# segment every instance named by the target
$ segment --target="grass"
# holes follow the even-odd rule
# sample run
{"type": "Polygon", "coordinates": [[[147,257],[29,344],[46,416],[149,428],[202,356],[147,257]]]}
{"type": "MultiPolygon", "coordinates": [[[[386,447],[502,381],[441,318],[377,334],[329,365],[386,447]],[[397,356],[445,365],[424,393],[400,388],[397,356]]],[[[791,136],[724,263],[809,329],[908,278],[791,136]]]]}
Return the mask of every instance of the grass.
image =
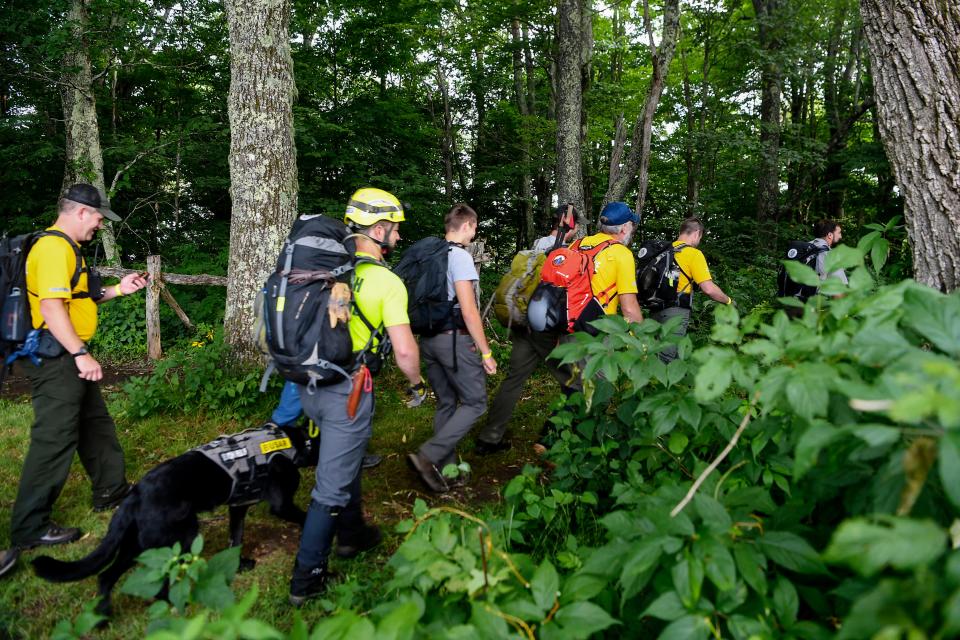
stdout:
{"type": "MultiPolygon", "coordinates": [[[[392,526],[410,516],[415,498],[422,497],[429,503],[455,506],[475,512],[494,508],[504,484],[535,458],[531,447],[559,389],[548,375],[535,375],[527,384],[527,390],[513,417],[508,434],[515,446],[512,450],[484,458],[473,454],[473,435],[460,444],[460,455],[474,467],[470,486],[445,496],[429,495],[406,465],[405,456],[432,433],[433,401],[411,410],[403,406],[404,379],[392,368],[377,380],[377,401],[371,450],[385,457],[380,467],[364,472],[363,494],[368,517],[383,527],[386,542],[375,550],[349,561],[334,559],[333,568],[345,577],[327,598],[306,604],[301,613],[310,626],[330,611],[345,607],[366,611],[382,601],[391,572],[386,562],[402,540],[392,526]]],[[[0,638],[46,638],[60,619],[75,618],[96,593],[96,580],[92,577],[75,583],[51,584],[34,576],[28,561],[43,552],[69,560],[87,555],[104,535],[112,513],[92,512],[89,480],[79,462],[75,461],[64,489],[55,506],[52,519],[60,524],[80,527],[86,534],[78,543],[23,553],[17,570],[0,580],[0,638]]],[[[133,481],[160,462],[225,433],[237,432],[269,417],[260,415],[246,423],[220,418],[215,411],[193,416],[159,416],[136,421],[125,416],[126,395],[113,385],[103,388],[125,452],[128,477],[133,481]]],[[[293,610],[287,602],[288,580],[299,539],[299,528],[271,517],[263,503],[250,510],[245,533],[244,556],[256,558],[256,568],[238,576],[233,589],[240,594],[256,583],[261,593],[252,615],[285,630],[292,624],[293,610]]],[[[28,446],[32,412],[28,396],[0,400],[0,444],[7,453],[0,461],[0,541],[9,542],[9,517],[16,494],[21,466],[28,446]]],[[[115,592],[113,622],[93,637],[108,639],[143,637],[147,622],[145,601],[115,592]]],[[[227,545],[227,515],[225,507],[201,515],[201,532],[206,541],[204,554],[209,556],[227,545]]],[[[304,469],[297,502],[306,507],[313,482],[313,469],[304,469]]],[[[487,382],[491,398],[503,374],[487,382]]],[[[497,353],[502,369],[507,367],[507,352],[497,353]]]]}

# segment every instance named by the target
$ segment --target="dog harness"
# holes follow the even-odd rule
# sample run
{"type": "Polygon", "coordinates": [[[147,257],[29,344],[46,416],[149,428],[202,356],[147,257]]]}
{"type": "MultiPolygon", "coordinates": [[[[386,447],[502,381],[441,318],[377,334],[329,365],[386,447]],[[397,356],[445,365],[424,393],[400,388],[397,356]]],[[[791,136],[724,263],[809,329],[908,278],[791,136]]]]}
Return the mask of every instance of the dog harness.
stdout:
{"type": "Polygon", "coordinates": [[[239,506],[253,504],[261,500],[263,490],[267,485],[270,461],[277,455],[285,456],[293,463],[298,451],[284,432],[269,424],[231,435],[222,435],[216,439],[192,450],[201,453],[216,464],[231,477],[232,484],[231,493],[227,502],[229,506],[239,506]]]}

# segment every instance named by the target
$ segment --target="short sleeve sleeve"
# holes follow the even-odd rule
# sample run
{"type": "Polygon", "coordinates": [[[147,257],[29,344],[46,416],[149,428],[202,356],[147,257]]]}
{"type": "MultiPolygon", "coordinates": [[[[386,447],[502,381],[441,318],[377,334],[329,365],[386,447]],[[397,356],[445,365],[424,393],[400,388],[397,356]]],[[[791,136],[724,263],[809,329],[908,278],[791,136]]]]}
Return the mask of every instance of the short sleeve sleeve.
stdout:
{"type": "Polygon", "coordinates": [[[689,274],[695,283],[699,284],[713,279],[706,262],[705,256],[701,251],[697,250],[692,254],[690,263],[691,273],[689,274]]]}
{"type": "Polygon", "coordinates": [[[401,280],[393,273],[387,271],[387,276],[394,281],[384,288],[385,293],[382,304],[382,323],[386,327],[409,324],[409,319],[407,311],[408,300],[408,296],[406,288],[401,280]]]}
{"type": "Polygon", "coordinates": [[[452,282],[465,281],[475,281],[479,280],[479,276],[472,258],[468,252],[458,247],[449,253],[448,258],[451,278],[452,282]]]}

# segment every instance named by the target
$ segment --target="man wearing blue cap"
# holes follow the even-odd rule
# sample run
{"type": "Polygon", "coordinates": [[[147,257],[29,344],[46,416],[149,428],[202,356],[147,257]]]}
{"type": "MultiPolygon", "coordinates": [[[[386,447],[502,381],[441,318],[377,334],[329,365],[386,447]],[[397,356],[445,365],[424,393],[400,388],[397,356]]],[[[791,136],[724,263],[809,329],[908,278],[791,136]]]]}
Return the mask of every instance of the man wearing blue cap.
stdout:
{"type": "Polygon", "coordinates": [[[587,250],[609,241],[613,243],[596,255],[595,262],[595,272],[591,282],[594,294],[603,306],[607,315],[616,314],[619,310],[625,319],[631,322],[643,322],[643,316],[637,297],[636,269],[634,256],[629,246],[640,217],[624,202],[611,202],[606,205],[601,213],[599,233],[584,238],[580,243],[580,250],[587,250]]]}

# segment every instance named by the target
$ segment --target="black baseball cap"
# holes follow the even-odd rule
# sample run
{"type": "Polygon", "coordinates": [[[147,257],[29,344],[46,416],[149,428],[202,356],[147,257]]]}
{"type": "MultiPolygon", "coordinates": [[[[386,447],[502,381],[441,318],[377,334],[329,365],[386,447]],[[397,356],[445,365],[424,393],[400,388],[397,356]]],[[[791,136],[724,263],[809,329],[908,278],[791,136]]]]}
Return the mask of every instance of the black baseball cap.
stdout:
{"type": "Polygon", "coordinates": [[[104,193],[92,185],[85,183],[79,183],[71,186],[63,196],[64,199],[97,209],[105,218],[119,223],[122,219],[110,209],[109,201],[104,193]]]}

